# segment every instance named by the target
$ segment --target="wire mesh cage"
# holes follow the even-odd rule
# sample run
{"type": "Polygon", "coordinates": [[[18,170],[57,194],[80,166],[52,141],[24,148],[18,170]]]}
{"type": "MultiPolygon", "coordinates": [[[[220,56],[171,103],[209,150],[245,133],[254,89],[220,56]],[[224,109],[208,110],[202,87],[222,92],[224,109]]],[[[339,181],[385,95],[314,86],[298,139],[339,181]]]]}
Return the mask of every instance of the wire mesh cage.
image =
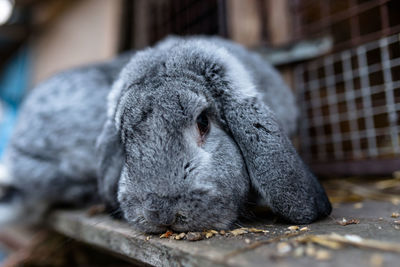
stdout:
{"type": "MultiPolygon", "coordinates": [[[[375,174],[388,173],[400,168],[399,126],[400,108],[400,43],[398,35],[400,31],[399,0],[287,0],[292,16],[275,16],[278,20],[270,25],[280,25],[283,17],[293,22],[293,28],[286,30],[287,42],[295,42],[300,40],[331,36],[334,44],[332,54],[320,57],[314,60],[297,64],[294,68],[294,88],[298,92],[302,113],[301,130],[299,135],[301,154],[318,174],[375,174]]],[[[136,21],[131,40],[143,39],[142,45],[150,45],[170,33],[183,35],[192,34],[220,35],[233,38],[232,28],[236,25],[228,22],[233,20],[232,2],[224,0],[201,1],[197,0],[156,1],[136,0],[133,10],[136,17],[144,16],[136,21]]],[[[278,32],[283,30],[278,27],[267,27],[264,20],[278,10],[271,3],[283,3],[277,1],[257,0],[253,5],[266,8],[255,8],[256,12],[248,12],[253,16],[259,11],[260,25],[264,25],[258,37],[260,43],[267,41],[273,44],[277,33],[263,31],[279,28],[278,32]]],[[[290,77],[293,66],[289,64],[286,68],[290,77]]],[[[128,43],[127,48],[136,46],[128,43]]],[[[236,20],[237,25],[243,21],[236,20]]]]}
{"type": "Polygon", "coordinates": [[[301,146],[301,151],[307,161],[315,163],[328,163],[320,165],[319,172],[332,172],[333,163],[375,159],[368,165],[361,165],[357,168],[353,163],[353,170],[347,165],[343,172],[369,173],[374,172],[389,172],[399,167],[400,145],[400,35],[392,35],[357,47],[320,58],[310,62],[298,65],[295,71],[295,77],[301,105],[302,119],[300,134],[301,146]]]}
{"type": "Polygon", "coordinates": [[[294,17],[294,39],[298,40],[320,36],[331,36],[334,42],[333,53],[295,66],[295,86],[298,93],[302,116],[300,133],[301,153],[317,173],[330,175],[335,174],[387,174],[400,168],[400,56],[400,20],[398,14],[400,7],[400,1],[390,0],[348,0],[338,1],[294,0],[291,7],[294,17]]]}
{"type": "Polygon", "coordinates": [[[151,42],[156,42],[169,34],[190,35],[202,33],[202,34],[217,35],[215,34],[225,35],[224,19],[225,9],[225,1],[221,0],[211,0],[207,1],[191,0],[177,0],[169,1],[153,1],[150,6],[151,12],[154,16],[152,18],[150,27],[151,37],[151,42]]]}
{"type": "Polygon", "coordinates": [[[316,0],[293,0],[291,7],[295,19],[294,28],[294,39],[310,38],[322,35],[329,35],[333,37],[335,51],[342,50],[375,40],[383,36],[388,36],[400,32],[400,16],[397,14],[400,9],[400,1],[396,0],[326,0],[322,1],[316,0]]]}

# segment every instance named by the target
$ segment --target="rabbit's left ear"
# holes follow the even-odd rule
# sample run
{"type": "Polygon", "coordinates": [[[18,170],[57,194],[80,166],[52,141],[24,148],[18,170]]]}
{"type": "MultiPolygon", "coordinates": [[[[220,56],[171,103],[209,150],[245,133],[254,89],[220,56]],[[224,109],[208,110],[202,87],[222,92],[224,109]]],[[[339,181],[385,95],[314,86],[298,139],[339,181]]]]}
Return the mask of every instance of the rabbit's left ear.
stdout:
{"type": "MultiPolygon", "coordinates": [[[[210,83],[212,92],[221,112],[221,116],[241,151],[247,166],[252,185],[273,211],[292,223],[309,223],[321,217],[329,215],[331,211],[331,206],[324,190],[318,180],[308,169],[299,156],[276,119],[275,114],[258,98],[253,82],[244,66],[228,52],[221,50],[214,57],[219,63],[209,65],[206,74],[210,83]]],[[[279,79],[272,75],[269,79],[279,79]]]]}
{"type": "Polygon", "coordinates": [[[224,115],[229,128],[244,157],[252,184],[256,190],[267,203],[273,211],[292,223],[309,223],[321,217],[329,215],[331,211],[331,206],[324,190],[317,179],[307,168],[298,155],[288,138],[279,125],[270,109],[255,98],[235,98],[223,103],[224,115]]]}
{"type": "Polygon", "coordinates": [[[103,127],[102,133],[100,135],[97,140],[97,155],[98,159],[97,178],[99,195],[110,210],[115,210],[119,207],[117,199],[118,184],[124,161],[124,151],[120,141],[119,135],[112,120],[108,120],[103,127]]]}

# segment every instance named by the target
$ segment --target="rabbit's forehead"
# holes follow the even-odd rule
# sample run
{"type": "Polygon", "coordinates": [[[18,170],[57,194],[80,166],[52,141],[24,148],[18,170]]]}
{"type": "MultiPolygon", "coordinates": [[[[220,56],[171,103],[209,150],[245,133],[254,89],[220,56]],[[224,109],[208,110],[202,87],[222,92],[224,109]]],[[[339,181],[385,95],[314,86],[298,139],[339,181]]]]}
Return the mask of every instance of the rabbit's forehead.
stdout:
{"type": "Polygon", "coordinates": [[[199,82],[184,76],[166,79],[160,82],[159,77],[154,77],[154,79],[149,79],[142,83],[136,82],[127,83],[122,79],[118,80],[113,86],[112,90],[108,96],[108,114],[109,118],[114,118],[116,124],[116,128],[120,130],[120,120],[127,108],[132,113],[136,112],[139,116],[141,111],[148,109],[149,105],[156,114],[158,110],[162,112],[175,111],[181,109],[188,116],[194,116],[202,111],[208,104],[205,95],[205,88],[199,82]]]}
{"type": "Polygon", "coordinates": [[[124,107],[137,112],[140,113],[144,110],[148,110],[150,106],[154,113],[166,113],[166,112],[189,117],[197,116],[203,110],[209,106],[209,104],[205,96],[201,93],[191,90],[191,88],[184,88],[173,83],[163,85],[153,90],[139,91],[131,91],[124,103],[124,107]]]}

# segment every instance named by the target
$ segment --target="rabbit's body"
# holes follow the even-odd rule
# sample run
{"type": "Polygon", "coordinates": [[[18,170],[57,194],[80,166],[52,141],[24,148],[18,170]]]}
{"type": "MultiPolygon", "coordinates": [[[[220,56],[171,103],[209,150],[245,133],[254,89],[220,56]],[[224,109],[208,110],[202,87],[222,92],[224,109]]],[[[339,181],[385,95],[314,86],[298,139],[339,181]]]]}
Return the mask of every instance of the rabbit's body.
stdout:
{"type": "MultiPolygon", "coordinates": [[[[228,228],[245,204],[249,190],[248,170],[252,179],[253,171],[245,166],[246,149],[231,138],[229,116],[236,116],[228,110],[221,114],[215,110],[231,104],[209,101],[213,94],[201,91],[215,76],[206,77],[209,73],[196,71],[204,62],[191,63],[186,66],[186,61],[197,60],[204,55],[206,61],[214,56],[230,65],[230,80],[235,80],[239,88],[220,93],[239,98],[232,105],[247,98],[261,99],[271,109],[287,135],[296,129],[297,112],[293,96],[275,70],[258,56],[233,43],[217,38],[192,39],[171,38],[158,44],[155,48],[136,54],[128,65],[124,68],[132,54],[123,56],[111,62],[64,72],[44,82],[31,92],[22,107],[12,140],[5,159],[11,179],[8,183],[17,192],[12,196],[6,197],[6,204],[18,208],[20,213],[44,209],[55,203],[85,204],[100,197],[113,207],[122,209],[125,218],[137,228],[149,232],[160,232],[173,221],[175,230],[188,230],[207,227],[228,228]],[[207,110],[211,129],[192,145],[189,140],[196,140],[197,131],[189,125],[195,114],[199,115],[203,109],[207,110]],[[138,178],[133,182],[132,177],[148,177],[143,181],[138,178]],[[209,205],[219,209],[210,212],[209,205]],[[227,201],[219,201],[224,194],[227,201]],[[184,195],[180,190],[190,192],[184,195]],[[177,199],[184,199],[184,205],[177,199]],[[199,44],[207,47],[200,49],[199,44]],[[207,52],[217,48],[221,50],[207,52]],[[118,76],[121,69],[125,70],[118,76]]],[[[261,193],[268,203],[273,203],[272,198],[261,193]]],[[[252,123],[258,129],[267,126],[252,123]]],[[[318,212],[311,216],[313,220],[320,216],[318,212]]]]}
{"type": "Polygon", "coordinates": [[[127,55],[108,64],[95,65],[65,72],[55,75],[32,90],[21,108],[19,119],[14,131],[10,146],[5,159],[13,178],[13,183],[21,190],[30,190],[29,194],[38,194],[54,201],[80,201],[81,197],[95,196],[97,164],[95,143],[106,120],[107,108],[107,96],[113,83],[122,67],[127,63],[127,55]]]}

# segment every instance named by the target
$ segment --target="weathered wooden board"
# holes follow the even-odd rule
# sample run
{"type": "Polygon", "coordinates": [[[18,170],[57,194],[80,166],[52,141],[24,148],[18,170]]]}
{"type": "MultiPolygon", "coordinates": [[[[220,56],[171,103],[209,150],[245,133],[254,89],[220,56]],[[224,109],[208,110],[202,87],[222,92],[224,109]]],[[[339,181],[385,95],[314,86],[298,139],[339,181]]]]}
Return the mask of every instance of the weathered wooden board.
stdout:
{"type": "MultiPolygon", "coordinates": [[[[344,247],[335,251],[315,245],[316,250],[328,250],[331,257],[322,261],[308,255],[296,256],[293,252],[296,247],[292,246],[292,252],[285,254],[279,252],[278,243],[286,242],[285,239],[279,240],[273,238],[283,236],[289,225],[280,223],[272,223],[271,218],[258,221],[245,226],[266,229],[269,233],[251,233],[235,236],[231,235],[225,236],[218,235],[211,238],[193,242],[182,240],[161,239],[158,235],[147,235],[137,232],[124,222],[111,219],[108,215],[104,214],[89,216],[87,211],[55,211],[49,218],[50,225],[56,230],[70,237],[105,249],[131,259],[155,266],[264,266],[270,264],[277,266],[344,266],[369,265],[373,261],[372,256],[382,259],[386,266],[396,266],[400,261],[400,254],[370,249],[363,249],[355,247],[344,247]],[[261,241],[262,245],[253,246],[261,241]]],[[[400,207],[386,202],[365,201],[361,207],[354,208],[353,204],[342,204],[334,209],[332,217],[306,226],[311,230],[298,235],[323,234],[329,234],[333,232],[343,235],[350,234],[365,238],[400,243],[400,231],[395,226],[390,214],[400,207]],[[360,219],[360,224],[343,226],[336,223],[343,217],[360,219]]]]}

